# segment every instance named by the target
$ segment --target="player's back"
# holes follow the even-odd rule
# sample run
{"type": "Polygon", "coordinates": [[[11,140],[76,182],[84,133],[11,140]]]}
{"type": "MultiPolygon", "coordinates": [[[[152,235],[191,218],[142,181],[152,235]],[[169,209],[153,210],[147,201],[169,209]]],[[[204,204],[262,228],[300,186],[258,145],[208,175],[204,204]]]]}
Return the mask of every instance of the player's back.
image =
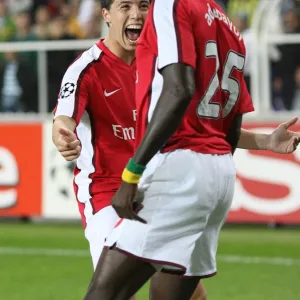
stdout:
{"type": "MultiPolygon", "coordinates": [[[[180,127],[170,139],[162,151],[171,151],[179,148],[192,150],[203,153],[225,154],[231,152],[231,147],[225,139],[234,117],[238,113],[245,113],[253,110],[252,102],[246,87],[243,76],[243,71],[245,60],[245,47],[240,34],[220,7],[212,0],[195,1],[191,0],[169,0],[163,1],[155,0],[150,15],[151,20],[144,27],[145,33],[141,38],[141,44],[138,48],[137,54],[138,72],[142,68],[139,64],[144,64],[148,47],[157,57],[156,68],[161,69],[172,63],[185,63],[195,68],[195,79],[196,91],[180,127]],[[156,40],[156,48],[147,42],[152,39],[156,40]],[[152,26],[156,30],[151,30],[152,26]]],[[[159,75],[154,74],[152,92],[162,87],[162,80],[158,79],[159,75]]],[[[137,93],[137,101],[144,95],[137,93]]]]}
{"type": "Polygon", "coordinates": [[[193,24],[195,39],[197,59],[195,72],[196,78],[196,93],[191,105],[188,110],[186,119],[190,121],[190,126],[195,126],[196,130],[205,138],[203,152],[211,152],[224,153],[232,151],[225,139],[234,117],[236,113],[243,113],[252,110],[252,105],[244,80],[243,72],[246,53],[242,37],[235,27],[232,22],[214,1],[208,0],[206,1],[188,1],[190,6],[191,20],[193,24]],[[194,119],[195,109],[200,120],[194,119]]]}

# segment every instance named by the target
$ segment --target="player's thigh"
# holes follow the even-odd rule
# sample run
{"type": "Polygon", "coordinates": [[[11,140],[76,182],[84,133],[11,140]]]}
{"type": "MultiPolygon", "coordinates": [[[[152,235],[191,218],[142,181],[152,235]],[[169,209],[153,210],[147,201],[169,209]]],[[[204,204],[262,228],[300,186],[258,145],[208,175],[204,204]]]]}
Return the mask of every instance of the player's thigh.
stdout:
{"type": "Polygon", "coordinates": [[[91,256],[92,258],[94,270],[96,268],[99,258],[103,249],[106,237],[108,236],[120,218],[118,216],[112,206],[107,206],[99,211],[88,221],[87,226],[85,230],[85,236],[89,243],[91,256]]]}
{"type": "Polygon", "coordinates": [[[205,228],[202,233],[201,237],[197,240],[195,248],[192,254],[191,260],[187,270],[186,276],[200,276],[201,278],[205,278],[210,277],[215,275],[217,270],[216,261],[216,256],[218,244],[219,237],[221,229],[225,221],[231,206],[234,193],[235,179],[235,170],[233,165],[229,160],[228,165],[228,169],[227,176],[224,177],[223,185],[224,187],[224,196],[220,200],[218,204],[213,211],[209,217],[205,228]]]}

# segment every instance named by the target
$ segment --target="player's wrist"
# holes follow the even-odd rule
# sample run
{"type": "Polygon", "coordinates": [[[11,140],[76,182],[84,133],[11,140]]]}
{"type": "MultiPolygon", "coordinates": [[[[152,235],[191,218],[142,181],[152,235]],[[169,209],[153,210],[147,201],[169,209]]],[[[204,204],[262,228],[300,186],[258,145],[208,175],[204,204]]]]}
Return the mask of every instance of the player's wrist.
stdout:
{"type": "Polygon", "coordinates": [[[271,144],[271,134],[253,133],[252,134],[254,139],[255,147],[251,147],[248,149],[263,150],[270,150],[271,144]]]}
{"type": "Polygon", "coordinates": [[[132,184],[138,184],[140,179],[141,178],[143,173],[146,168],[146,167],[142,165],[137,163],[131,158],[125,168],[122,174],[122,180],[125,182],[132,184]]]}
{"type": "Polygon", "coordinates": [[[262,145],[260,150],[271,150],[272,152],[272,138],[271,140],[272,135],[270,134],[264,134],[263,133],[262,138],[264,142],[262,144],[264,145],[262,145]]]}

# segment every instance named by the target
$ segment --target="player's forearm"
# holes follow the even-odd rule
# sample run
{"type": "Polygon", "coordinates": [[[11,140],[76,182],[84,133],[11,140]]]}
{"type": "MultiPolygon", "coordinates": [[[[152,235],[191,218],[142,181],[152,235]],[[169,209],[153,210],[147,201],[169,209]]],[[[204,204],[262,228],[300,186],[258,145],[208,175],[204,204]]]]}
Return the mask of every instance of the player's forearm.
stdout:
{"type": "Polygon", "coordinates": [[[243,129],[242,128],[239,141],[237,147],[242,149],[255,150],[267,150],[268,148],[269,140],[271,135],[265,134],[256,133],[243,129]]]}
{"type": "Polygon", "coordinates": [[[75,128],[76,128],[76,124],[75,120],[67,116],[58,116],[55,120],[53,124],[52,133],[52,139],[54,144],[57,145],[57,141],[60,134],[59,135],[59,130],[62,128],[67,129],[73,132],[74,132],[75,128]]]}

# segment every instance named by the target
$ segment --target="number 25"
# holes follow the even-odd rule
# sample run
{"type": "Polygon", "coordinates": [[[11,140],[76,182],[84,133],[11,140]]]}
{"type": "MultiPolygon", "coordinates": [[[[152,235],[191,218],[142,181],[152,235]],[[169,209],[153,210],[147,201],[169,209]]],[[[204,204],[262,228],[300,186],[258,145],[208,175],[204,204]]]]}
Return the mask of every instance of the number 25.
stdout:
{"type": "Polygon", "coordinates": [[[227,59],[225,64],[221,84],[221,90],[229,93],[227,101],[223,108],[220,103],[212,101],[212,100],[220,86],[218,75],[218,71],[220,66],[217,45],[215,41],[209,41],[206,45],[205,55],[207,59],[214,58],[216,59],[216,71],[214,74],[209,86],[206,91],[198,106],[197,112],[199,117],[204,118],[219,119],[221,110],[222,110],[222,117],[225,118],[227,117],[236,104],[239,98],[240,90],[240,86],[238,81],[231,76],[232,71],[235,69],[242,72],[244,67],[245,61],[245,57],[232,51],[228,51],[227,59]]]}

